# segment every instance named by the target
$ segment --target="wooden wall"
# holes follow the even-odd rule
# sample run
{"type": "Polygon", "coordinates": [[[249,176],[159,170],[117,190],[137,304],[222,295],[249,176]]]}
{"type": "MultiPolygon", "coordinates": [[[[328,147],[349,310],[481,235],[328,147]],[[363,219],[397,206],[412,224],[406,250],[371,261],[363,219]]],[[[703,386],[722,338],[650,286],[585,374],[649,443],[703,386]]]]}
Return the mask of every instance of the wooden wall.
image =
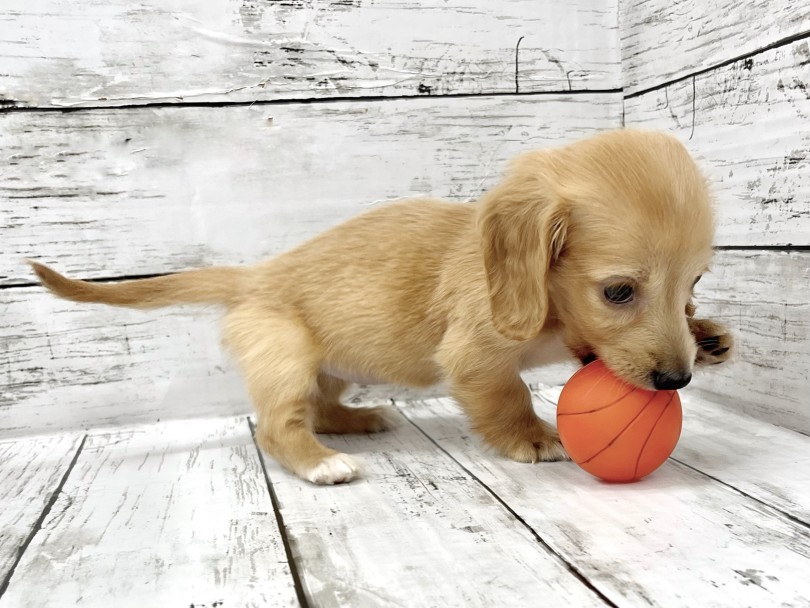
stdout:
{"type": "MultiPolygon", "coordinates": [[[[79,277],[115,280],[219,263],[246,263],[280,252],[371,205],[404,196],[426,194],[472,200],[495,180],[507,158],[526,148],[559,144],[620,123],[675,131],[702,161],[716,190],[720,223],[715,271],[699,285],[700,312],[725,318],[736,331],[740,344],[736,363],[696,379],[698,389],[747,412],[810,433],[810,321],[810,5],[796,1],[653,0],[597,1],[516,0],[493,7],[485,0],[374,1],[150,0],[136,4],[121,0],[75,2],[6,0],[0,10],[0,327],[0,435],[248,410],[243,386],[219,348],[215,310],[171,310],[148,313],[72,305],[45,296],[21,260],[33,256],[79,277]]],[[[534,377],[552,382],[563,377],[552,373],[534,377]]]]}
{"type": "Polygon", "coordinates": [[[773,1],[625,0],[621,6],[625,125],[669,130],[677,134],[702,162],[715,189],[719,216],[718,249],[713,273],[698,285],[699,312],[724,318],[738,335],[739,347],[735,363],[699,377],[695,385],[711,397],[768,421],[810,434],[810,4],[793,0],[773,1]]]}
{"type": "Polygon", "coordinates": [[[622,105],[617,0],[516,0],[493,7],[487,0],[366,1],[158,0],[89,0],[82,2],[5,0],[0,8],[0,106],[0,260],[0,436],[198,415],[239,413],[250,409],[241,382],[219,347],[215,310],[130,311],[62,302],[43,293],[22,260],[36,257],[78,277],[114,280],[221,263],[248,263],[284,250],[373,204],[410,195],[442,196],[462,201],[476,198],[498,176],[508,158],[525,149],[553,145],[620,124],[622,105]]]}

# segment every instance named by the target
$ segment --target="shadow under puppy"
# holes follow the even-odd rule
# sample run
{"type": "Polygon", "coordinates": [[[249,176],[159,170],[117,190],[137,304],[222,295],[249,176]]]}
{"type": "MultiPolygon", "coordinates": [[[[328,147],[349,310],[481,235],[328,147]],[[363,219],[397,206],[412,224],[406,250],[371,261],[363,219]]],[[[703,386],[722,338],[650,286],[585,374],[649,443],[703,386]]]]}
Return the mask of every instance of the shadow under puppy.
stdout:
{"type": "Polygon", "coordinates": [[[529,391],[519,374],[524,369],[576,356],[584,362],[597,356],[626,381],[643,388],[676,389],[688,384],[695,364],[721,363],[730,355],[731,337],[720,324],[693,318],[692,289],[712,259],[713,218],[705,180],[682,144],[664,133],[618,130],[555,149],[526,153],[515,160],[502,181],[473,205],[417,199],[383,206],[339,225],[291,251],[252,267],[199,269],[167,276],[107,285],[71,280],[37,263],[32,264],[43,283],[56,294],[71,300],[140,308],[207,302],[225,303],[224,339],[242,369],[258,415],[257,438],[261,447],[294,473],[318,485],[346,482],[358,476],[358,462],[321,444],[313,433],[365,433],[389,429],[392,418],[385,408],[348,408],[338,400],[350,382],[386,382],[424,387],[445,380],[482,438],[506,457],[525,462],[566,458],[554,429],[534,415],[529,391]]]}

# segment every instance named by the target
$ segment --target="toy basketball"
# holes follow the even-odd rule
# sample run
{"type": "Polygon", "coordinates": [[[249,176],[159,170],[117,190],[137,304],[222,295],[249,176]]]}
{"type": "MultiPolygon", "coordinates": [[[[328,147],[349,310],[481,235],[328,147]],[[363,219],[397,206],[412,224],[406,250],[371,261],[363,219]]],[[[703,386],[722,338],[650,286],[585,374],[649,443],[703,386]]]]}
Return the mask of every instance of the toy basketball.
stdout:
{"type": "Polygon", "coordinates": [[[557,426],[562,443],[574,462],[586,471],[608,482],[626,482],[635,481],[651,473],[667,460],[674,449],[680,436],[682,421],[682,412],[680,399],[676,391],[651,391],[632,386],[610,372],[601,361],[597,360],[578,370],[564,386],[557,406],[557,426]]]}

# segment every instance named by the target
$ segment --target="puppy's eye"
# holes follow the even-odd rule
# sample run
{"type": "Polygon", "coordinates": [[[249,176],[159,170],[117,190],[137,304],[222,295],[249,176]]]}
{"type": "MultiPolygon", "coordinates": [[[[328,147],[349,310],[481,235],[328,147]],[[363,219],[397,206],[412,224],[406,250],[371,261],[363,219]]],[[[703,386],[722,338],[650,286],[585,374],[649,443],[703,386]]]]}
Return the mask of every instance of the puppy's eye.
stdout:
{"type": "Polygon", "coordinates": [[[634,289],[632,285],[626,284],[618,284],[614,285],[610,285],[604,288],[604,296],[607,301],[614,304],[626,304],[632,302],[634,298],[634,289]]]}

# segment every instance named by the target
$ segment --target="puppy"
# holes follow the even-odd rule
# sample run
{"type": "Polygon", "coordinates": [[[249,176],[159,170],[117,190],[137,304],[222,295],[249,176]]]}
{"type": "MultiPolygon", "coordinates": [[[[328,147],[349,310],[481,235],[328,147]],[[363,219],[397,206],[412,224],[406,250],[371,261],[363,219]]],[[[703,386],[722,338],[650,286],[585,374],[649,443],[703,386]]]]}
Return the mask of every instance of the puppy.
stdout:
{"type": "Polygon", "coordinates": [[[418,199],[380,207],[332,229],[289,252],[250,268],[217,267],[109,285],[71,280],[40,264],[32,264],[41,281],[57,295],[77,301],[141,308],[214,301],[225,305],[224,339],[243,372],[258,416],[257,438],[261,447],[294,473],[316,484],[348,482],[358,475],[358,462],[321,444],[313,433],[367,433],[389,429],[391,418],[384,408],[348,408],[339,401],[349,382],[426,386],[444,380],[484,441],[505,456],[525,463],[566,458],[554,429],[536,417],[520,370],[576,356],[585,363],[596,357],[629,383],[647,389],[680,389],[689,383],[695,364],[716,364],[728,359],[733,340],[720,324],[693,318],[692,289],[712,260],[713,218],[705,180],[683,145],[665,134],[619,130],[556,149],[530,152],[516,159],[502,181],[473,205],[418,199]]]}

